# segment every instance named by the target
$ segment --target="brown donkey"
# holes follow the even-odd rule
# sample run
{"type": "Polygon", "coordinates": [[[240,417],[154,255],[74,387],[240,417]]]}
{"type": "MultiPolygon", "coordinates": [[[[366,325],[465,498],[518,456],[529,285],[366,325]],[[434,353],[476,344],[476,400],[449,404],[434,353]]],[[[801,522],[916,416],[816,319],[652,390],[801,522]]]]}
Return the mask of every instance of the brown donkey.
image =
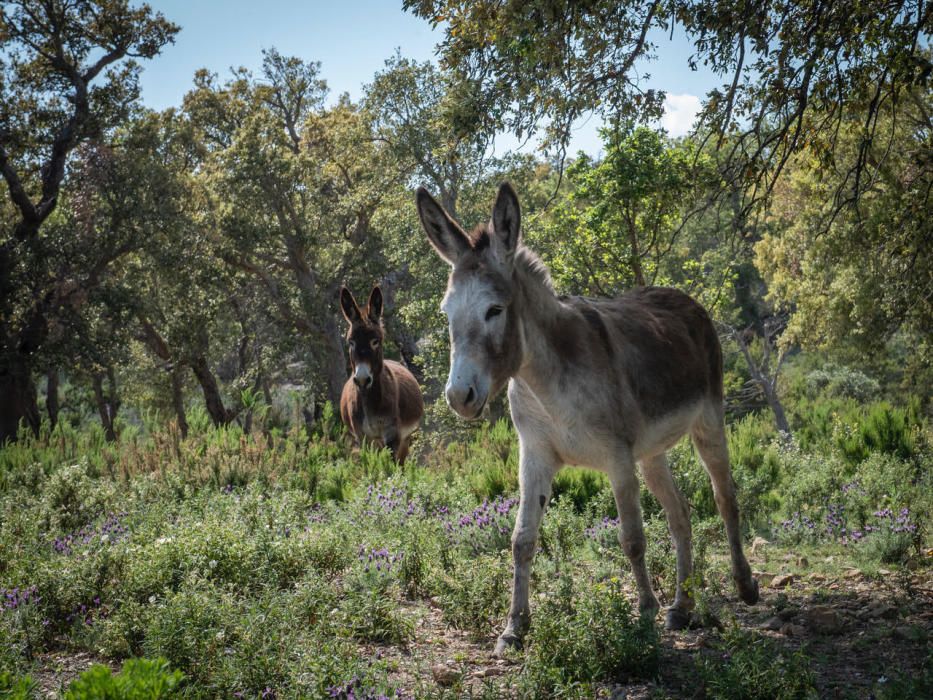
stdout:
{"type": "Polygon", "coordinates": [[[448,315],[451,343],[450,373],[445,393],[449,404],[462,417],[473,420],[507,383],[512,418],[518,432],[520,504],[512,539],[514,574],[511,605],[506,626],[496,645],[497,654],[519,643],[529,624],[529,573],[542,516],[550,498],[553,477],[563,464],[587,465],[608,474],[620,517],[619,541],[631,563],[642,612],[653,615],[659,608],[645,564],[645,542],[635,464],[639,462],[645,483],[664,508],[676,549],[677,591],[665,622],[669,629],[686,627],[693,603],[683,585],[692,568],[689,504],[675,485],[664,452],[689,432],[711,479],[719,512],[724,520],[731,552],[733,576],[740,596],[748,605],[758,601],[758,587],[743,553],[735,489],[730,470],[723,416],[722,355],[717,335],[707,312],[687,295],[669,288],[637,288],[615,299],[561,298],[554,293],[547,268],[521,243],[519,201],[510,184],[501,185],[490,222],[467,234],[422,187],[417,194],[418,212],[431,244],[452,269],[441,308],[448,315]]]}
{"type": "Polygon", "coordinates": [[[350,325],[347,335],[352,369],[352,375],[345,384],[341,398],[341,417],[356,440],[362,442],[364,437],[378,445],[388,447],[397,461],[403,465],[408,454],[412,433],[416,430],[425,410],[419,385],[409,370],[397,362],[383,359],[382,296],[380,288],[376,286],[372,291],[366,308],[361,310],[347,287],[341,288],[340,301],[343,313],[350,325]]]}

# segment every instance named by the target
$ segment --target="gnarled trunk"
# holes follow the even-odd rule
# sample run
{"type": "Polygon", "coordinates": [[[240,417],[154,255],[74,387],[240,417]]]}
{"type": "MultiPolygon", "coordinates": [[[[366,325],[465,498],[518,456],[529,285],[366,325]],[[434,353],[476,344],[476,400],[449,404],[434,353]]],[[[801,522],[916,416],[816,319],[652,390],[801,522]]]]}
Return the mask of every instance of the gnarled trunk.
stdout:
{"type": "Polygon", "coordinates": [[[334,319],[328,318],[325,329],[325,341],[327,345],[327,354],[330,360],[325,367],[328,385],[328,399],[336,409],[340,404],[340,399],[343,389],[348,377],[347,366],[347,359],[344,347],[343,335],[334,319]]]}
{"type": "Polygon", "coordinates": [[[26,359],[14,351],[0,361],[0,424],[0,445],[7,441],[15,441],[21,424],[32,430],[34,434],[38,435],[40,423],[36,389],[33,379],[30,365],[26,359]]]}
{"type": "Polygon", "coordinates": [[[92,377],[92,382],[95,399],[102,425],[104,429],[106,438],[110,442],[115,442],[117,438],[115,427],[115,421],[120,404],[117,394],[114,372],[112,368],[108,368],[106,375],[109,387],[109,393],[105,393],[103,383],[105,373],[95,373],[92,377]]]}
{"type": "Polygon", "coordinates": [[[182,438],[186,438],[188,434],[189,428],[186,417],[183,393],[183,382],[181,374],[182,366],[177,364],[170,372],[172,401],[180,433],[182,438]]]}
{"type": "Polygon", "coordinates": [[[202,389],[207,410],[214,425],[219,426],[228,424],[233,418],[232,413],[225,408],[216,380],[208,365],[206,358],[202,356],[196,356],[191,363],[191,367],[202,389]]]}

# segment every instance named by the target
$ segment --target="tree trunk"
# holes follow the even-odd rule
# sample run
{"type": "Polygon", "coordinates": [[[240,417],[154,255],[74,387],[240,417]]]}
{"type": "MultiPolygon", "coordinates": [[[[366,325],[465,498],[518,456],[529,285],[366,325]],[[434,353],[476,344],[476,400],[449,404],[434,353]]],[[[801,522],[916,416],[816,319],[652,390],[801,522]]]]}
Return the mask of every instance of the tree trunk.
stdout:
{"type": "Polygon", "coordinates": [[[770,371],[771,343],[769,337],[762,337],[766,356],[761,367],[753,358],[743,333],[733,329],[733,335],[746,361],[752,381],[761,391],[773,414],[776,428],[787,436],[791,437],[791,431],[781,402],[776,391],[777,381],[783,362],[780,358],[774,369],[770,371]]]}
{"type": "Polygon", "coordinates": [[[641,253],[637,231],[635,226],[634,217],[628,220],[628,231],[631,248],[631,263],[636,285],[641,286],[646,286],[646,281],[643,270],[641,260],[641,253]]]}
{"type": "Polygon", "coordinates": [[[189,428],[186,417],[183,393],[183,383],[181,374],[182,366],[177,364],[170,372],[171,382],[172,403],[175,411],[179,429],[182,438],[186,438],[188,434],[189,428]]]}
{"type": "Polygon", "coordinates": [[[333,405],[335,409],[339,408],[342,391],[348,377],[347,364],[343,336],[338,325],[333,318],[329,318],[325,329],[328,348],[327,354],[331,358],[326,367],[328,386],[328,399],[333,405]]]}
{"type": "Polygon", "coordinates": [[[14,351],[0,361],[0,424],[0,445],[7,441],[15,441],[21,424],[31,429],[34,434],[38,436],[40,423],[36,388],[32,378],[31,368],[27,360],[19,353],[14,351]]]}
{"type": "Polygon", "coordinates": [[[60,410],[59,391],[59,372],[57,367],[50,367],[47,372],[46,406],[52,430],[56,427],[60,410]]]}
{"type": "Polygon", "coordinates": [[[102,373],[95,373],[92,377],[92,382],[95,399],[102,425],[104,429],[106,438],[110,442],[115,442],[117,438],[114,426],[117,411],[119,407],[117,402],[114,397],[115,390],[112,371],[108,371],[110,382],[110,388],[109,396],[104,392],[103,381],[105,375],[102,373]]]}
{"type": "Polygon", "coordinates": [[[202,389],[207,409],[212,421],[215,426],[227,425],[231,420],[233,415],[224,406],[216,380],[208,365],[206,358],[202,355],[194,358],[191,364],[194,373],[202,389]]]}
{"type": "Polygon", "coordinates": [[[776,393],[769,384],[763,384],[762,387],[765,398],[774,415],[775,424],[779,431],[790,437],[791,431],[783,406],[776,393]]]}

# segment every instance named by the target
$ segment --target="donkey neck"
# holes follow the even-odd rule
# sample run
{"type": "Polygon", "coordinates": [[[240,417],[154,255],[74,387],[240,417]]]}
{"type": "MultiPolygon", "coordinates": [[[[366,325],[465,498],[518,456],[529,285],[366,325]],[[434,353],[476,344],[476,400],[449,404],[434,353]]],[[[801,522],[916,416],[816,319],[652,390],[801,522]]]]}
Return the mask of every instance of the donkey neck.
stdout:
{"type": "Polygon", "coordinates": [[[522,347],[522,359],[520,367],[514,378],[524,381],[540,398],[558,390],[557,384],[562,370],[560,359],[561,346],[566,346],[574,340],[566,335],[573,332],[572,323],[568,322],[570,313],[554,292],[547,272],[539,260],[526,249],[522,249],[516,257],[514,278],[518,303],[516,311],[519,315],[522,347]]]}
{"type": "Polygon", "coordinates": [[[386,384],[390,380],[388,371],[383,361],[378,375],[374,376],[372,385],[367,390],[358,389],[364,409],[368,413],[373,414],[381,410],[384,398],[388,392],[386,384]]]}

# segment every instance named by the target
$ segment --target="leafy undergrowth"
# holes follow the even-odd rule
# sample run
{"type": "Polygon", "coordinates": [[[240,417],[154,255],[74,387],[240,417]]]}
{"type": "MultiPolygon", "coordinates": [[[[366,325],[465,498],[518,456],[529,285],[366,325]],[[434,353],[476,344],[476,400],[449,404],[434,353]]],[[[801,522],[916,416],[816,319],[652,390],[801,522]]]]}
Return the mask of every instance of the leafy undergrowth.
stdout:
{"type": "MultiPolygon", "coordinates": [[[[808,505],[796,491],[785,505],[822,519],[820,534],[782,525],[795,511],[775,514],[770,542],[757,542],[751,565],[761,574],[763,602],[751,609],[734,601],[719,521],[699,519],[693,524],[697,574],[691,583],[704,629],[668,634],[631,611],[635,595],[615,534],[614,508],[604,479],[575,469],[562,474],[557,496],[548,507],[532,577],[533,624],[524,649],[503,662],[489,655],[506,613],[511,579],[509,537],[515,516],[513,436],[499,425],[468,445],[455,447],[399,469],[381,452],[350,453],[339,440],[299,435],[247,436],[226,429],[177,440],[171,434],[118,446],[94,445],[81,434],[63,432],[0,450],[0,594],[0,697],[126,697],[121,683],[141,687],[139,697],[608,697],[623,687],[632,697],[919,697],[929,691],[930,559],[924,547],[923,484],[898,484],[901,499],[870,503],[877,487],[866,478],[843,493],[851,510],[892,525],[842,540],[835,521],[847,517],[826,500],[808,505]],[[899,537],[897,547],[866,546],[890,535],[899,537]],[[104,663],[70,686],[91,661],[104,663]],[[118,675],[109,671],[134,658],[118,675]]],[[[674,579],[673,553],[663,517],[647,495],[643,498],[651,570],[661,602],[670,602],[674,579]]],[[[812,457],[778,451],[782,469],[812,457]]]]}

